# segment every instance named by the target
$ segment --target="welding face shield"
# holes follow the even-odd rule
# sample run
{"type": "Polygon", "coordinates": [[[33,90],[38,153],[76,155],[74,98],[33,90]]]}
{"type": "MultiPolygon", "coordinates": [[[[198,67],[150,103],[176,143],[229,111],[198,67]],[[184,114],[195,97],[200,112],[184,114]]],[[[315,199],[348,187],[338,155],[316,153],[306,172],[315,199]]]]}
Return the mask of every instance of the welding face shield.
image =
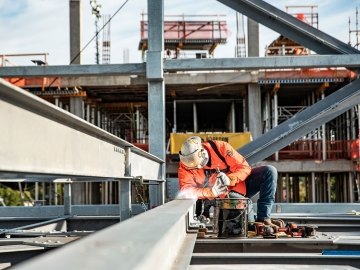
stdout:
{"type": "Polygon", "coordinates": [[[180,161],[189,169],[199,169],[204,167],[207,163],[209,159],[209,157],[208,152],[204,149],[202,145],[201,138],[197,136],[192,136],[185,140],[183,144],[182,145],[181,150],[179,153],[180,161]]]}

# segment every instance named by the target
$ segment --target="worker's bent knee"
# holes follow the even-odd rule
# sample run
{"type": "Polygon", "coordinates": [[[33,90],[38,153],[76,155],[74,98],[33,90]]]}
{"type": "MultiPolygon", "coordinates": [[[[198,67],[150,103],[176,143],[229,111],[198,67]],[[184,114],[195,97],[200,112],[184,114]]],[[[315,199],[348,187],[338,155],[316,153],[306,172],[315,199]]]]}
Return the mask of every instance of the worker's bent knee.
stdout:
{"type": "Polygon", "coordinates": [[[274,166],[270,165],[265,165],[266,169],[266,172],[268,175],[269,176],[274,180],[276,181],[278,176],[278,174],[277,170],[274,166]]]}

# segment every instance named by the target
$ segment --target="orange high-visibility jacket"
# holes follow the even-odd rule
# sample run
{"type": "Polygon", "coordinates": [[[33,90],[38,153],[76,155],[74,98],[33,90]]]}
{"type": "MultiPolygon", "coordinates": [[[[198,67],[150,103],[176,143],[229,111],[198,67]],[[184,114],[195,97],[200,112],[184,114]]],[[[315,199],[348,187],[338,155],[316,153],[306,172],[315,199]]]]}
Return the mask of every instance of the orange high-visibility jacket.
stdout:
{"type": "Polygon", "coordinates": [[[243,156],[238,153],[231,145],[226,142],[220,141],[214,141],[220,154],[225,158],[226,164],[225,164],[212,148],[209,142],[204,142],[203,146],[209,154],[209,162],[204,168],[198,169],[188,169],[181,161],[178,170],[178,174],[180,190],[182,192],[188,192],[194,197],[201,199],[214,199],[211,189],[215,182],[217,174],[214,170],[218,169],[225,172],[227,168],[230,170],[225,173],[230,179],[231,184],[228,188],[229,191],[233,190],[243,195],[246,195],[246,186],[244,181],[251,172],[251,168],[243,156]],[[206,170],[210,175],[206,181],[206,170]]]}

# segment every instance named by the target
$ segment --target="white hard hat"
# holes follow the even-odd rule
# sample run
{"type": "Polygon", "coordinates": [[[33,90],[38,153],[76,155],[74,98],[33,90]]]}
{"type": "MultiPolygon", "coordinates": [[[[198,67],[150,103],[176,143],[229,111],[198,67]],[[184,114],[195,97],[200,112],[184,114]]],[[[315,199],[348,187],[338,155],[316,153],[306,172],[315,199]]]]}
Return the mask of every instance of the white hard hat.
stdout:
{"type": "Polygon", "coordinates": [[[194,136],[187,138],[182,145],[181,150],[179,153],[180,159],[183,164],[190,169],[200,168],[204,167],[207,163],[209,159],[209,157],[207,151],[203,148],[201,140],[201,138],[197,136],[194,136]]]}

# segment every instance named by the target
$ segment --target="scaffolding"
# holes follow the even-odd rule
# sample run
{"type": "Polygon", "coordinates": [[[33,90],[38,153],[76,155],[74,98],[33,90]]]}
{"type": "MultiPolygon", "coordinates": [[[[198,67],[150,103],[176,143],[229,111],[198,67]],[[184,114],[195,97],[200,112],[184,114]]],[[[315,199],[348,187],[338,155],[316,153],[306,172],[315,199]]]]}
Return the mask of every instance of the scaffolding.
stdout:
{"type": "Polygon", "coordinates": [[[102,51],[102,64],[110,64],[110,56],[111,58],[110,49],[111,42],[110,39],[110,15],[106,14],[108,15],[103,15],[103,28],[102,26],[103,32],[102,51]]]}
{"type": "Polygon", "coordinates": [[[356,8],[355,17],[355,29],[352,29],[351,26],[351,19],[349,16],[348,26],[349,24],[349,45],[353,46],[358,49],[359,47],[360,42],[359,41],[359,34],[360,30],[359,30],[358,13],[358,8],[356,8]],[[352,36],[355,35],[355,39],[356,41],[354,45],[352,45],[352,36]]]}
{"type": "MultiPolygon", "coordinates": [[[[275,55],[308,55],[311,53],[309,49],[294,41],[282,35],[279,36],[279,37],[266,47],[265,56],[275,55]]],[[[308,6],[286,6],[286,12],[295,17],[299,20],[312,26],[318,29],[318,17],[317,6],[313,5],[308,6]]]]}
{"type": "Polygon", "coordinates": [[[239,58],[240,57],[245,57],[247,56],[246,49],[246,43],[244,25],[244,15],[240,13],[236,12],[236,40],[235,53],[235,57],[239,58]]]}

